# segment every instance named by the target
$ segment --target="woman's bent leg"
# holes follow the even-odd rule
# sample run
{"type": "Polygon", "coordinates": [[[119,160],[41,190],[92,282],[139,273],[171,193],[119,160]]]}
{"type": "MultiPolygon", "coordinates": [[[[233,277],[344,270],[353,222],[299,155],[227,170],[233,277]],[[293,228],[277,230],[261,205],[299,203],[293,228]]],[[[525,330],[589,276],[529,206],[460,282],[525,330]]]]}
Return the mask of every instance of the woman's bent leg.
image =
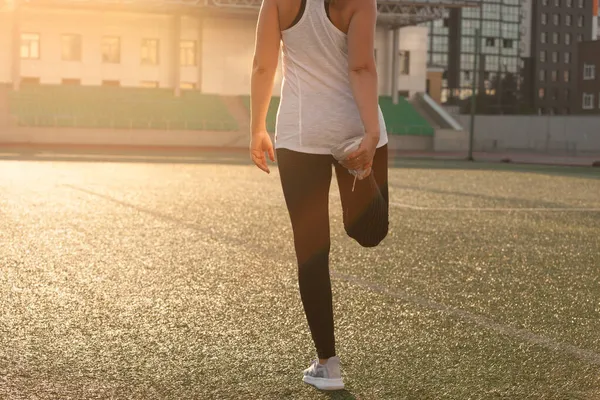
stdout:
{"type": "Polygon", "coordinates": [[[367,178],[356,182],[355,191],[351,191],[355,179],[344,167],[337,163],[335,167],[343,210],[344,227],[348,235],[354,239],[361,245],[365,247],[375,247],[387,236],[389,224],[388,164],[388,145],[377,149],[374,157],[371,175],[367,178]]]}
{"type": "Polygon", "coordinates": [[[277,149],[277,158],[284,196],[291,220],[298,266],[299,288],[304,309],[319,358],[326,359],[335,356],[335,345],[332,297],[329,267],[330,236],[328,206],[328,198],[332,174],[331,157],[327,156],[295,152],[287,149],[277,149]]]}

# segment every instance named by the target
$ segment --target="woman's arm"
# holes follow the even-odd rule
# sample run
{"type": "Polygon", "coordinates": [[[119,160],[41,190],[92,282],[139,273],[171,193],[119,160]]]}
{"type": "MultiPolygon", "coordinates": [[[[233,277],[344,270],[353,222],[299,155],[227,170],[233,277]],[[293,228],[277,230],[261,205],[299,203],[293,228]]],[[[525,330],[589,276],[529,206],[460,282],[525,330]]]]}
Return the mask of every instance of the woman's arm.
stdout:
{"type": "Polygon", "coordinates": [[[266,131],[266,117],[272,93],[279,57],[281,35],[280,30],[277,4],[276,0],[263,0],[260,10],[256,32],[255,42],[255,46],[251,82],[251,124],[252,134],[266,131]]]}
{"type": "Polygon", "coordinates": [[[263,0],[260,12],[256,31],[254,55],[251,82],[251,140],[250,147],[251,157],[256,166],[270,174],[265,155],[267,152],[271,161],[275,161],[273,145],[266,129],[266,119],[273,88],[275,75],[278,63],[281,37],[277,4],[275,0],[263,0]]]}
{"type": "Polygon", "coordinates": [[[351,18],[348,30],[348,48],[349,74],[352,91],[363,123],[366,135],[379,138],[380,132],[378,101],[378,78],[374,56],[374,47],[377,12],[376,0],[354,0],[355,9],[351,18]]]}

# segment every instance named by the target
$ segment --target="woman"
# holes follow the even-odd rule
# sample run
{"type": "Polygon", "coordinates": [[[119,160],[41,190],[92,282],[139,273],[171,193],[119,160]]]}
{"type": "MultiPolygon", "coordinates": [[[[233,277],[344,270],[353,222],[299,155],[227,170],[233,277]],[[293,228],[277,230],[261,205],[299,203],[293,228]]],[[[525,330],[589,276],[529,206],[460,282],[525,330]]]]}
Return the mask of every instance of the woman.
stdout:
{"type": "Polygon", "coordinates": [[[282,187],[291,222],[298,265],[299,288],[305,312],[318,357],[304,372],[304,381],[320,389],[331,390],[344,388],[339,359],[335,351],[333,312],[329,267],[330,232],[329,228],[328,199],[333,164],[336,174],[342,203],[344,226],[347,234],[364,247],[374,247],[384,239],[388,232],[387,134],[382,114],[378,104],[378,80],[374,57],[374,46],[377,9],[375,0],[263,0],[258,21],[251,85],[252,123],[251,156],[254,163],[269,174],[265,153],[274,162],[273,144],[266,130],[266,117],[273,87],[281,42],[283,46],[283,81],[276,128],[275,143],[282,187]],[[337,161],[331,154],[338,146],[358,138],[357,147],[345,158],[337,161]],[[359,171],[358,180],[350,172],[359,171]]]}

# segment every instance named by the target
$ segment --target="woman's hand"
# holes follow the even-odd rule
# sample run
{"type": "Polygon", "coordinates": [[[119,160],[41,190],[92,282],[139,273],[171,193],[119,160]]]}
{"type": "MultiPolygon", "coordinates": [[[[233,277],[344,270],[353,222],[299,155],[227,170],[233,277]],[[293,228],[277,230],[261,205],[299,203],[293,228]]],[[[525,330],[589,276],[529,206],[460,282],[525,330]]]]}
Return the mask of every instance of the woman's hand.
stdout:
{"type": "Polygon", "coordinates": [[[369,176],[372,166],[373,160],[377,146],[380,139],[380,134],[365,134],[365,135],[358,149],[347,157],[346,160],[341,161],[341,164],[346,168],[352,170],[362,170],[365,172],[357,178],[361,180],[369,176]]]}
{"type": "Polygon", "coordinates": [[[270,169],[268,168],[265,153],[268,153],[269,158],[273,163],[275,160],[273,145],[271,139],[269,135],[266,131],[261,131],[254,134],[253,132],[250,145],[250,151],[252,160],[256,166],[265,172],[270,174],[270,169]]]}

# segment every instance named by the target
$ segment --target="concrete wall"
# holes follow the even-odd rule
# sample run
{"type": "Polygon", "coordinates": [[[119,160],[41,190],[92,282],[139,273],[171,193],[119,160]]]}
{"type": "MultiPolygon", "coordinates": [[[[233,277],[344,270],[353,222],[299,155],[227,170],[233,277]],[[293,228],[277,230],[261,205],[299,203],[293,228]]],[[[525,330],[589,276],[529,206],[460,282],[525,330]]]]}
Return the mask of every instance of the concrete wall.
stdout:
{"type": "MultiPolygon", "coordinates": [[[[26,128],[12,127],[8,129],[0,129],[0,144],[46,144],[104,145],[176,147],[220,147],[247,148],[249,139],[246,132],[179,131],[141,130],[85,129],[53,128],[26,128]]],[[[389,135],[389,148],[393,151],[431,151],[433,147],[433,138],[422,136],[405,136],[389,135]]]]}
{"type": "MultiPolygon", "coordinates": [[[[600,117],[570,116],[555,116],[551,117],[543,116],[476,116],[475,127],[474,148],[479,151],[510,150],[521,150],[541,152],[564,153],[600,152],[600,117]]],[[[466,115],[461,115],[456,117],[459,123],[468,131],[470,117],[466,115]]]]}
{"type": "Polygon", "coordinates": [[[417,93],[426,91],[427,68],[428,27],[422,27],[412,26],[400,29],[399,50],[410,51],[410,58],[409,75],[400,75],[398,80],[399,90],[408,90],[410,98],[417,93]]]}
{"type": "MultiPolygon", "coordinates": [[[[204,23],[202,60],[203,76],[202,88],[204,92],[227,95],[250,94],[252,60],[254,49],[256,18],[207,18],[204,23]]],[[[282,75],[280,61],[275,79],[273,95],[280,95],[282,75]]]]}
{"type": "Polygon", "coordinates": [[[441,129],[436,129],[433,141],[433,151],[438,152],[457,152],[468,151],[469,139],[469,132],[465,130],[460,131],[441,129]]]}
{"type": "Polygon", "coordinates": [[[431,151],[433,148],[433,137],[429,136],[419,136],[397,135],[389,135],[389,139],[388,144],[389,149],[393,151],[431,151]]]}
{"type": "Polygon", "coordinates": [[[12,48],[12,17],[11,19],[12,14],[8,13],[0,13],[0,83],[8,83],[12,81],[11,75],[12,55],[11,56],[12,48]]]}
{"type": "MultiPolygon", "coordinates": [[[[410,51],[410,58],[409,75],[399,75],[398,84],[398,91],[408,91],[410,97],[419,92],[425,92],[426,88],[427,70],[427,40],[428,30],[424,27],[406,27],[400,29],[398,51],[410,51]]],[[[393,36],[392,32],[386,28],[378,26],[376,34],[376,40],[375,47],[377,54],[377,65],[379,77],[379,93],[382,95],[392,96],[392,76],[393,36]]]]}
{"type": "Polygon", "coordinates": [[[392,69],[392,36],[390,31],[381,27],[377,27],[375,40],[376,62],[379,79],[378,83],[379,85],[379,94],[391,96],[391,78],[387,78],[390,76],[392,69]]]}
{"type": "MultiPolygon", "coordinates": [[[[21,60],[21,77],[39,77],[41,84],[59,84],[64,79],[80,79],[82,85],[99,85],[104,80],[117,80],[124,86],[140,86],[142,81],[155,81],[162,87],[173,87],[176,77],[172,62],[174,17],[168,15],[115,12],[38,9],[22,11],[21,32],[40,33],[40,60],[21,60]],[[67,33],[80,34],[82,38],[82,61],[61,61],[61,35],[67,33]],[[103,36],[118,36],[121,40],[121,62],[117,64],[106,64],[101,62],[101,40],[103,36]],[[159,39],[160,62],[157,66],[140,65],[141,42],[143,38],[159,39]]],[[[180,68],[180,82],[195,83],[203,92],[227,95],[249,94],[256,21],[256,15],[243,16],[194,18],[181,17],[181,40],[198,40],[198,66],[180,68]]],[[[425,90],[426,75],[427,29],[420,27],[407,27],[400,30],[399,50],[410,50],[410,76],[400,76],[398,90],[408,90],[411,94],[425,90]]],[[[383,27],[378,27],[376,34],[377,65],[380,76],[379,83],[380,94],[391,95],[392,33],[383,27]]],[[[12,13],[1,13],[0,21],[0,82],[11,82],[10,38],[12,13]]],[[[280,62],[272,94],[279,95],[281,88],[282,75],[280,62]]]]}
{"type": "Polygon", "coordinates": [[[87,129],[48,128],[14,128],[0,131],[0,144],[66,144],[89,145],[155,146],[163,146],[216,147],[248,147],[248,137],[246,133],[234,132],[185,131],[135,130],[87,129]]]}
{"type": "MultiPolygon", "coordinates": [[[[155,81],[162,87],[173,87],[175,76],[172,63],[174,17],[166,15],[159,15],[107,12],[94,13],[62,10],[29,10],[23,13],[21,32],[40,33],[40,60],[21,60],[21,77],[39,77],[42,84],[59,84],[64,79],[80,79],[82,85],[99,85],[104,80],[117,80],[124,86],[140,86],[142,81],[155,81]],[[61,61],[61,34],[73,33],[82,35],[82,61],[61,61]],[[121,62],[117,64],[106,64],[101,61],[101,40],[103,36],[116,36],[121,38],[121,62]],[[142,38],[159,39],[159,66],[141,65],[140,57],[141,42],[142,38]]],[[[196,40],[199,51],[197,66],[180,67],[180,82],[193,83],[201,87],[204,92],[227,95],[246,94],[250,93],[250,77],[254,42],[255,18],[205,18],[203,25],[195,18],[183,17],[181,21],[181,40],[196,40]]],[[[9,82],[11,78],[9,53],[2,51],[0,55],[0,82],[9,82]]],[[[2,49],[10,49],[10,25],[0,20],[0,45],[2,49]]],[[[281,71],[279,69],[273,93],[280,94],[281,71]]],[[[11,14],[0,15],[1,19],[11,14]]]]}
{"type": "Polygon", "coordinates": [[[172,84],[170,78],[169,49],[170,17],[159,15],[141,15],[122,13],[111,13],[99,12],[92,14],[84,12],[48,10],[24,12],[21,22],[21,32],[40,33],[40,60],[21,60],[21,77],[39,77],[42,84],[58,84],[65,78],[80,79],[82,85],[98,85],[104,80],[119,80],[122,86],[139,86],[141,81],[157,81],[160,87],[168,87],[172,84]],[[61,35],[66,33],[82,34],[82,61],[61,61],[61,35]],[[121,62],[117,64],[104,64],[101,60],[101,40],[104,35],[121,37],[121,62]],[[141,65],[140,58],[141,38],[158,39],[160,64],[156,66],[141,65]]]}

